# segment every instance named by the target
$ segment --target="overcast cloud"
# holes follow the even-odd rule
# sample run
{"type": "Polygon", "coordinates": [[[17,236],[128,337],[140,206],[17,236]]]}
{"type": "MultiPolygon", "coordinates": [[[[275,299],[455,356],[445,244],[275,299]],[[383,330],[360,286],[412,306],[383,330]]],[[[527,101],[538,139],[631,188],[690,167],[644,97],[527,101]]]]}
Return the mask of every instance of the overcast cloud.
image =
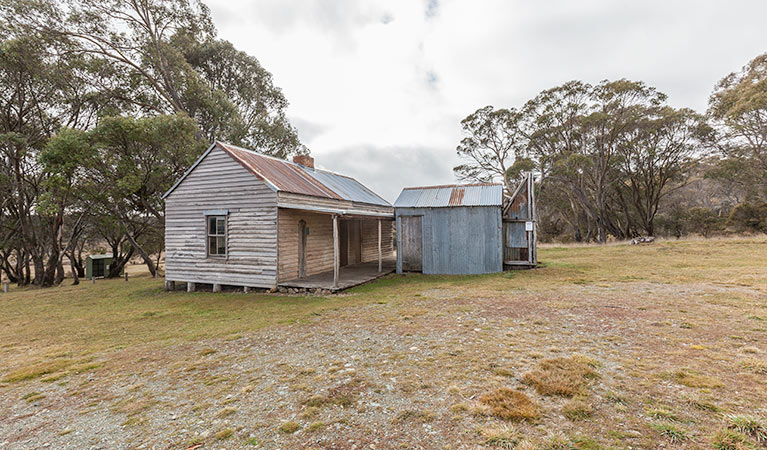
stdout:
{"type": "Polygon", "coordinates": [[[593,0],[509,1],[505,0],[207,0],[221,37],[260,59],[290,101],[288,115],[319,166],[355,177],[392,202],[404,186],[453,183],[452,167],[459,163],[454,149],[461,138],[460,119],[482,106],[518,107],[541,91],[575,78],[592,83],[605,79],[625,78],[644,81],[669,95],[672,106],[687,106],[703,112],[714,84],[727,73],[738,69],[755,56],[767,51],[767,2],[760,0],[712,1],[678,0],[635,1],[593,0]]]}

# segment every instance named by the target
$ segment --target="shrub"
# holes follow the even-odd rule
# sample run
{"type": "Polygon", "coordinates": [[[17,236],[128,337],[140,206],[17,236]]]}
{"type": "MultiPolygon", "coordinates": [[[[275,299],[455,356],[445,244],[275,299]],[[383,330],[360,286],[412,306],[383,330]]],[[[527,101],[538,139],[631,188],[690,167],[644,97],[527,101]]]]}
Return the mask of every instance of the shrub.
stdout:
{"type": "Polygon", "coordinates": [[[684,218],[684,223],[688,231],[693,233],[697,233],[707,238],[709,234],[722,228],[722,221],[712,209],[704,207],[694,207],[687,211],[684,218]]]}
{"type": "Polygon", "coordinates": [[[756,232],[767,233],[767,204],[763,203],[756,204],[745,202],[736,206],[731,212],[726,223],[727,227],[742,232],[756,232]]]}

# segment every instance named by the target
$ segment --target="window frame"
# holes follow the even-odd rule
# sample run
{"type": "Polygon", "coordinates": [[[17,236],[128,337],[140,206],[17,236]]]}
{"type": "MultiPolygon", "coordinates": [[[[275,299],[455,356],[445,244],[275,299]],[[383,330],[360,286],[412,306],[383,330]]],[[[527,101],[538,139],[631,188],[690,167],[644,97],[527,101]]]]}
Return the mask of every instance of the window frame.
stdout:
{"type": "Polygon", "coordinates": [[[205,214],[205,237],[206,257],[211,258],[219,258],[224,259],[228,258],[228,214],[223,214],[218,213],[214,214],[205,214]],[[224,253],[218,253],[218,244],[215,248],[216,252],[212,253],[210,238],[216,238],[217,243],[219,238],[224,238],[224,253]],[[216,228],[215,232],[211,234],[210,225],[211,218],[216,220],[216,228]],[[223,234],[217,233],[219,220],[223,220],[223,234]]]}

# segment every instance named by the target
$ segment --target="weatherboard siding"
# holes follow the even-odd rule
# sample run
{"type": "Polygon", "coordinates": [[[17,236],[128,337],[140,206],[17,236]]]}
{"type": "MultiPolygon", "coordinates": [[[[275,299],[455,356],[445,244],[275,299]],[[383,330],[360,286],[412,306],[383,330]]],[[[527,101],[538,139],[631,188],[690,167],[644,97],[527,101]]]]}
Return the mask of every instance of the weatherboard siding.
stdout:
{"type": "MultiPolygon", "coordinates": [[[[363,262],[377,261],[378,257],[378,219],[372,219],[370,220],[362,220],[361,224],[362,246],[361,254],[363,262]]],[[[385,260],[394,256],[394,222],[391,220],[381,220],[382,230],[382,256],[385,260]]]]}
{"type": "MultiPolygon", "coordinates": [[[[314,213],[291,209],[280,208],[278,213],[279,235],[279,282],[297,279],[299,275],[299,221],[304,220],[309,231],[306,241],[306,276],[333,270],[333,249],[332,218],[331,214],[314,213]]],[[[378,261],[378,218],[360,219],[362,262],[378,261]]],[[[389,220],[382,220],[382,253],[384,258],[391,258],[394,253],[393,230],[393,222],[389,220]]],[[[353,251],[353,245],[347,246],[350,256],[353,251]]]]}
{"type": "Polygon", "coordinates": [[[170,194],[166,199],[166,279],[171,281],[226,284],[270,288],[277,283],[277,194],[255,176],[219,148],[214,148],[170,194]],[[207,256],[205,210],[228,210],[227,223],[227,257],[207,256]]]}
{"type": "Polygon", "coordinates": [[[279,230],[279,281],[296,279],[299,275],[299,220],[304,220],[309,233],[306,239],[306,260],[305,267],[307,276],[333,269],[333,237],[331,216],[327,214],[318,214],[280,208],[278,216],[279,230]]]}

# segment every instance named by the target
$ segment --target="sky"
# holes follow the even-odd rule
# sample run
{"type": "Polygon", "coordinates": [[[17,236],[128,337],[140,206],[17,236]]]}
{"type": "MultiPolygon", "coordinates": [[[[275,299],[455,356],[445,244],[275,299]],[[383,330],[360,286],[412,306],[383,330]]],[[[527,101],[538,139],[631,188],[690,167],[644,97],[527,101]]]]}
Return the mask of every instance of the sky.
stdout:
{"type": "Polygon", "coordinates": [[[767,50],[766,0],[650,0],[638,1],[602,0],[207,0],[220,37],[259,59],[290,102],[287,115],[315,159],[315,166],[356,178],[392,203],[403,187],[456,183],[452,168],[461,162],[455,150],[462,137],[460,120],[483,106],[519,107],[541,91],[575,79],[591,83],[620,78],[642,81],[669,95],[669,105],[705,111],[708,97],[717,81],[767,50]]]}

